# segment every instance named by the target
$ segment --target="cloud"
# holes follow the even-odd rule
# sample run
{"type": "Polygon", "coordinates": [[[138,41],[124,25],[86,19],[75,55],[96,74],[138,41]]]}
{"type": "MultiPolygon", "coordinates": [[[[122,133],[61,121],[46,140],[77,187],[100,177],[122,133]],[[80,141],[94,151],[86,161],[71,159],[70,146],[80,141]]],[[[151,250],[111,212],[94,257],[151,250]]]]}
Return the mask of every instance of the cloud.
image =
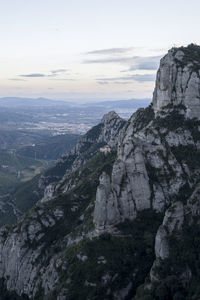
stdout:
{"type": "Polygon", "coordinates": [[[97,83],[101,85],[106,85],[110,83],[107,81],[98,81],[97,83]]]}
{"type": "Polygon", "coordinates": [[[35,78],[40,77],[44,77],[47,75],[40,73],[32,73],[30,74],[25,74],[19,75],[20,77],[35,78]]]}
{"type": "Polygon", "coordinates": [[[15,81],[27,81],[24,79],[16,78],[12,78],[8,80],[15,81]]]}
{"type": "MultiPolygon", "coordinates": [[[[63,81],[76,81],[76,79],[70,78],[55,78],[53,79],[48,79],[50,80],[63,81]]],[[[52,77],[50,76],[49,76],[47,77],[52,77]]]]}
{"type": "Polygon", "coordinates": [[[86,64],[104,64],[115,63],[127,65],[129,66],[129,69],[122,71],[124,72],[136,70],[157,70],[159,65],[159,62],[161,58],[161,56],[156,56],[142,57],[138,56],[128,57],[125,56],[121,57],[109,57],[97,59],[92,59],[84,60],[83,63],[86,64]]]}
{"type": "Polygon", "coordinates": [[[111,84],[122,85],[130,84],[131,81],[115,81],[109,80],[111,81],[97,81],[98,84],[103,85],[107,85],[111,83],[111,84]]]}
{"type": "Polygon", "coordinates": [[[84,60],[83,63],[86,64],[100,64],[115,63],[130,64],[132,62],[132,58],[130,57],[120,57],[116,58],[110,57],[109,58],[101,59],[94,59],[84,60]]]}
{"type": "Polygon", "coordinates": [[[59,69],[50,71],[52,73],[48,75],[45,76],[48,77],[56,77],[63,74],[64,73],[65,73],[69,70],[65,69],[59,69]]]}
{"type": "Polygon", "coordinates": [[[169,49],[170,48],[172,47],[170,45],[169,48],[155,48],[149,49],[150,51],[155,52],[162,52],[164,55],[169,49]]]}
{"type": "Polygon", "coordinates": [[[142,74],[144,75],[138,74],[133,75],[131,76],[133,80],[140,82],[154,82],[156,78],[155,74],[142,74]]]}
{"type": "Polygon", "coordinates": [[[114,81],[113,83],[117,85],[123,85],[130,84],[130,81],[114,81]]]}
{"type": "Polygon", "coordinates": [[[65,69],[58,69],[56,70],[52,70],[51,73],[54,74],[64,73],[69,70],[65,69]]]}
{"type": "Polygon", "coordinates": [[[130,67],[128,71],[139,70],[157,70],[159,66],[159,62],[161,58],[161,56],[152,56],[150,57],[137,57],[133,58],[134,60],[134,62],[130,67]]]}
{"type": "MultiPolygon", "coordinates": [[[[64,73],[68,71],[67,69],[55,69],[57,70],[52,70],[51,69],[50,74],[39,73],[35,73],[25,74],[18,75],[19,77],[34,78],[41,78],[48,77],[46,78],[51,77],[56,77],[63,74],[64,73]]],[[[18,81],[20,80],[19,78],[18,81]]],[[[62,78],[61,80],[63,80],[62,78]]],[[[67,78],[66,80],[68,80],[67,78]]]]}
{"type": "Polygon", "coordinates": [[[137,47],[128,47],[126,48],[116,48],[104,49],[91,51],[86,53],[88,55],[115,55],[127,53],[135,50],[139,48],[137,47]]]}
{"type": "Polygon", "coordinates": [[[131,75],[120,77],[104,78],[98,78],[97,80],[98,82],[103,81],[113,81],[113,83],[118,82],[118,83],[122,81],[128,82],[129,81],[146,82],[154,82],[155,80],[155,74],[133,74],[135,75],[131,75]]]}

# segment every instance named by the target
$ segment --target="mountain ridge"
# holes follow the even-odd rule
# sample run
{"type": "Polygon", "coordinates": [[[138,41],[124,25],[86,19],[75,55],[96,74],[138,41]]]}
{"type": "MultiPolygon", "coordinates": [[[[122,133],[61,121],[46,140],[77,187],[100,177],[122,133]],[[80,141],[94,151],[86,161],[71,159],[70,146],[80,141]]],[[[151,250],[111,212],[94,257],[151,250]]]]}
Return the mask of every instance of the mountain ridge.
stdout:
{"type": "Polygon", "coordinates": [[[155,300],[172,299],[197,299],[200,295],[198,284],[200,276],[199,265],[199,255],[200,245],[198,236],[200,232],[200,220],[199,216],[200,198],[199,188],[200,178],[200,112],[197,107],[199,103],[200,80],[196,73],[200,74],[200,63],[196,64],[196,57],[200,57],[200,48],[194,45],[170,51],[162,60],[158,72],[152,104],[148,107],[135,112],[128,121],[124,121],[113,112],[104,116],[100,124],[94,127],[82,138],[71,152],[61,157],[56,166],[46,173],[40,180],[40,186],[44,192],[43,198],[12,227],[3,227],[0,231],[0,277],[5,279],[8,290],[15,290],[19,295],[26,294],[31,299],[117,299],[155,300]],[[110,150],[105,153],[99,150],[105,146],[110,150]],[[187,77],[188,81],[186,85],[183,79],[187,77]],[[191,58],[188,62],[188,52],[191,58]]]}

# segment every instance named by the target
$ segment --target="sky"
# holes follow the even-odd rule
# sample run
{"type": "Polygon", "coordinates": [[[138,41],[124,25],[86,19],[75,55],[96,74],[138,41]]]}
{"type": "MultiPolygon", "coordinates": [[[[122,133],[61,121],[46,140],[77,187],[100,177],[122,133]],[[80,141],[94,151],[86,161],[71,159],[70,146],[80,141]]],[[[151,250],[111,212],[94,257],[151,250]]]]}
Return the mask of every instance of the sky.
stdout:
{"type": "Polygon", "coordinates": [[[64,100],[97,100],[143,98],[152,97],[156,73],[160,59],[171,47],[186,45],[192,43],[200,44],[200,20],[199,16],[200,6],[200,0],[192,0],[188,1],[178,0],[159,1],[154,0],[30,0],[0,0],[0,97],[43,97],[64,100]]]}

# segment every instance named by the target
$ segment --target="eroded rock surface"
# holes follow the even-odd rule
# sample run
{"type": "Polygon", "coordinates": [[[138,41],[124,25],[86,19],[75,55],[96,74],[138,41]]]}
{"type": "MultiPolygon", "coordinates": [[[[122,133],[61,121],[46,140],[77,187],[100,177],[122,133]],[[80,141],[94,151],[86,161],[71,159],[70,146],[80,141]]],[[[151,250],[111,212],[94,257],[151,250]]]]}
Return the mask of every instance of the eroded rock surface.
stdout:
{"type": "Polygon", "coordinates": [[[200,81],[199,58],[199,51],[198,46],[190,45],[186,48],[179,49],[175,48],[169,50],[168,54],[161,59],[160,66],[157,75],[156,82],[156,86],[154,91],[153,100],[153,106],[155,113],[158,113],[162,107],[173,104],[174,105],[178,105],[183,104],[186,108],[187,118],[200,118],[200,81]]]}

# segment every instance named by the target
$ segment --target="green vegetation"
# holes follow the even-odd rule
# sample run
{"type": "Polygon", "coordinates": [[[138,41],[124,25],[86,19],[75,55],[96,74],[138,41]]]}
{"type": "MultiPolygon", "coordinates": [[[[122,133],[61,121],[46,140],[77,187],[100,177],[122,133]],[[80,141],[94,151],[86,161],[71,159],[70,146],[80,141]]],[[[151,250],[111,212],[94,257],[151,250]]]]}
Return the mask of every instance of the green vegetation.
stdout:
{"type": "Polygon", "coordinates": [[[48,166],[48,165],[49,164],[44,161],[35,160],[31,158],[25,157],[11,153],[2,150],[1,152],[0,150],[0,196],[5,194],[10,193],[22,182],[27,181],[34,177],[37,173],[38,174],[48,166]]]}
{"type": "Polygon", "coordinates": [[[56,182],[63,177],[67,170],[70,169],[73,163],[77,156],[75,155],[71,155],[67,157],[67,158],[68,159],[64,158],[58,161],[57,162],[55,165],[47,170],[46,169],[45,176],[49,177],[49,183],[52,182],[56,182]]]}
{"type": "MultiPolygon", "coordinates": [[[[65,217],[63,221],[57,221],[54,227],[44,228],[45,232],[45,236],[39,241],[28,242],[28,246],[35,249],[35,248],[43,243],[43,249],[42,256],[45,264],[46,257],[50,257],[49,252],[57,252],[62,246],[63,232],[65,235],[73,232],[74,237],[82,232],[86,233],[94,228],[92,217],[92,212],[94,208],[94,203],[97,187],[99,183],[99,177],[103,171],[110,173],[116,157],[116,152],[112,152],[107,155],[100,153],[87,162],[87,163],[69,176],[66,180],[68,182],[72,181],[72,183],[76,186],[68,192],[64,193],[58,193],[56,200],[52,199],[52,201],[42,204],[42,209],[46,210],[49,214],[53,216],[53,213],[57,207],[63,209],[65,217]],[[82,214],[84,214],[84,222],[79,219],[82,214]]],[[[33,196],[34,184],[38,184],[36,182],[32,182],[33,187],[30,188],[30,199],[23,195],[28,195],[28,182],[27,185],[27,190],[22,190],[22,198],[18,192],[17,197],[16,201],[18,207],[25,207],[32,201],[34,202],[33,196]]],[[[39,210],[41,204],[40,203],[32,210],[39,210]]]]}
{"type": "Polygon", "coordinates": [[[1,196],[0,201],[1,199],[1,204],[3,208],[0,212],[0,227],[6,224],[13,224],[17,221],[17,217],[14,213],[13,206],[18,212],[18,216],[22,213],[26,212],[34,206],[41,197],[40,191],[38,188],[39,174],[32,179],[31,180],[24,183],[18,185],[15,190],[14,189],[10,196],[8,193],[6,196],[1,196]]]}
{"type": "Polygon", "coordinates": [[[183,68],[187,65],[187,64],[192,63],[192,66],[193,70],[198,72],[198,71],[200,68],[200,46],[199,46],[195,44],[191,44],[186,47],[184,47],[174,48],[174,49],[176,52],[180,50],[184,53],[184,56],[182,61],[176,59],[176,63],[183,68]]]}
{"type": "Polygon", "coordinates": [[[157,267],[156,272],[158,273],[160,280],[159,282],[155,283],[150,291],[142,289],[144,287],[140,287],[137,292],[137,297],[133,298],[136,300],[166,300],[170,299],[177,300],[195,300],[200,299],[200,290],[199,286],[200,278],[200,255],[199,257],[200,249],[200,226],[197,218],[193,224],[189,224],[189,219],[185,222],[181,235],[172,234],[169,240],[170,250],[170,254],[168,258],[161,262],[160,267],[157,267]]]}
{"type": "MultiPolygon", "coordinates": [[[[163,116],[161,117],[158,116],[154,121],[154,127],[157,129],[161,128],[165,128],[169,131],[173,131],[180,127],[182,128],[182,126],[186,125],[184,115],[182,114],[180,114],[180,109],[184,108],[182,105],[180,106],[181,105],[174,107],[173,110],[165,115],[165,111],[163,111],[163,116]]],[[[170,105],[169,105],[164,108],[166,109],[170,109],[170,105]]]]}
{"type": "Polygon", "coordinates": [[[14,291],[8,291],[5,284],[5,280],[1,278],[0,281],[0,299],[3,300],[28,300],[29,298],[25,295],[23,294],[22,296],[18,296],[14,291]]]}
{"type": "Polygon", "coordinates": [[[158,117],[154,119],[154,123],[153,124],[156,130],[157,129],[163,128],[167,129],[167,132],[177,130],[179,127],[182,131],[186,130],[190,131],[195,142],[199,140],[200,140],[200,133],[198,129],[198,126],[200,126],[200,121],[196,119],[185,119],[184,115],[181,112],[181,110],[185,110],[187,108],[183,105],[181,104],[176,106],[168,105],[167,105],[161,113],[162,113],[162,117],[158,117]],[[172,108],[171,112],[166,114],[165,110],[172,108]]]}
{"type": "Polygon", "coordinates": [[[120,231],[119,235],[113,236],[108,234],[104,234],[99,237],[91,240],[85,239],[78,244],[75,244],[63,250],[62,259],[66,262],[67,268],[66,272],[59,268],[60,278],[60,285],[69,289],[68,299],[114,299],[113,294],[127,287],[130,283],[132,284],[128,299],[134,295],[138,285],[142,283],[147,275],[150,269],[154,259],[154,241],[156,232],[162,220],[162,216],[150,210],[139,213],[135,221],[126,221],[116,227],[120,231]],[[69,282],[66,286],[67,279],[70,278],[69,282]],[[82,261],[81,257],[86,257],[82,261]]]}
{"type": "Polygon", "coordinates": [[[41,195],[39,192],[38,186],[39,178],[39,174],[32,179],[18,186],[18,187],[12,195],[13,200],[14,199],[16,207],[23,213],[27,211],[34,206],[39,199],[40,199],[41,195]]]}
{"type": "MultiPolygon", "coordinates": [[[[63,159],[59,160],[56,164],[56,165],[49,169],[45,172],[45,175],[51,177],[50,182],[54,181],[56,182],[63,177],[67,170],[71,170],[70,169],[75,160],[78,156],[77,154],[72,155],[71,153],[69,156],[64,156],[63,159]]],[[[80,153],[79,158],[80,161],[84,162],[87,160],[92,159],[99,151],[100,147],[102,147],[106,144],[103,142],[99,143],[95,143],[87,141],[81,141],[79,152],[80,153]]]]}
{"type": "Polygon", "coordinates": [[[102,130],[103,124],[101,123],[97,125],[92,127],[86,134],[86,137],[89,139],[93,140],[97,140],[97,139],[99,136],[102,130]]]}
{"type": "Polygon", "coordinates": [[[182,164],[184,163],[188,165],[190,168],[190,169],[194,171],[196,169],[200,167],[200,151],[198,151],[194,145],[178,145],[180,146],[170,148],[173,154],[174,154],[178,162],[182,164]]]}
{"type": "Polygon", "coordinates": [[[27,167],[33,165],[37,166],[35,167],[39,167],[42,165],[40,161],[31,158],[25,157],[19,155],[15,155],[15,153],[10,153],[6,151],[0,151],[0,165],[2,169],[2,165],[7,165],[10,167],[14,167],[21,171],[22,170],[27,167]]]}
{"type": "MultiPolygon", "coordinates": [[[[8,111],[4,112],[0,111],[0,122],[1,126],[0,133],[0,149],[9,150],[15,150],[26,145],[36,144],[37,143],[47,138],[49,138],[48,137],[50,133],[46,132],[44,132],[41,130],[37,132],[21,130],[16,130],[13,128],[9,130],[9,126],[5,125],[5,122],[9,122],[9,125],[11,120],[13,121],[13,120],[12,116],[10,116],[8,111]],[[2,129],[4,128],[4,125],[7,129],[2,129]]],[[[26,121],[29,123],[30,119],[26,121]]]]}
{"type": "Polygon", "coordinates": [[[142,129],[146,126],[153,120],[154,120],[154,111],[152,107],[152,104],[150,104],[147,108],[143,109],[144,108],[137,110],[137,112],[132,116],[135,116],[134,121],[134,127],[135,131],[141,130],[142,129]]]}
{"type": "Polygon", "coordinates": [[[15,214],[14,213],[12,205],[5,200],[7,199],[3,200],[4,204],[3,202],[3,210],[0,210],[0,227],[6,224],[7,225],[11,225],[17,221],[17,218],[15,214]]]}
{"type": "Polygon", "coordinates": [[[48,137],[44,138],[43,140],[38,143],[34,144],[34,146],[25,146],[19,149],[17,153],[21,155],[33,158],[41,159],[46,160],[55,160],[59,158],[62,154],[69,151],[75,146],[78,141],[80,137],[79,135],[71,134],[67,134],[63,135],[60,135],[48,137]]]}

